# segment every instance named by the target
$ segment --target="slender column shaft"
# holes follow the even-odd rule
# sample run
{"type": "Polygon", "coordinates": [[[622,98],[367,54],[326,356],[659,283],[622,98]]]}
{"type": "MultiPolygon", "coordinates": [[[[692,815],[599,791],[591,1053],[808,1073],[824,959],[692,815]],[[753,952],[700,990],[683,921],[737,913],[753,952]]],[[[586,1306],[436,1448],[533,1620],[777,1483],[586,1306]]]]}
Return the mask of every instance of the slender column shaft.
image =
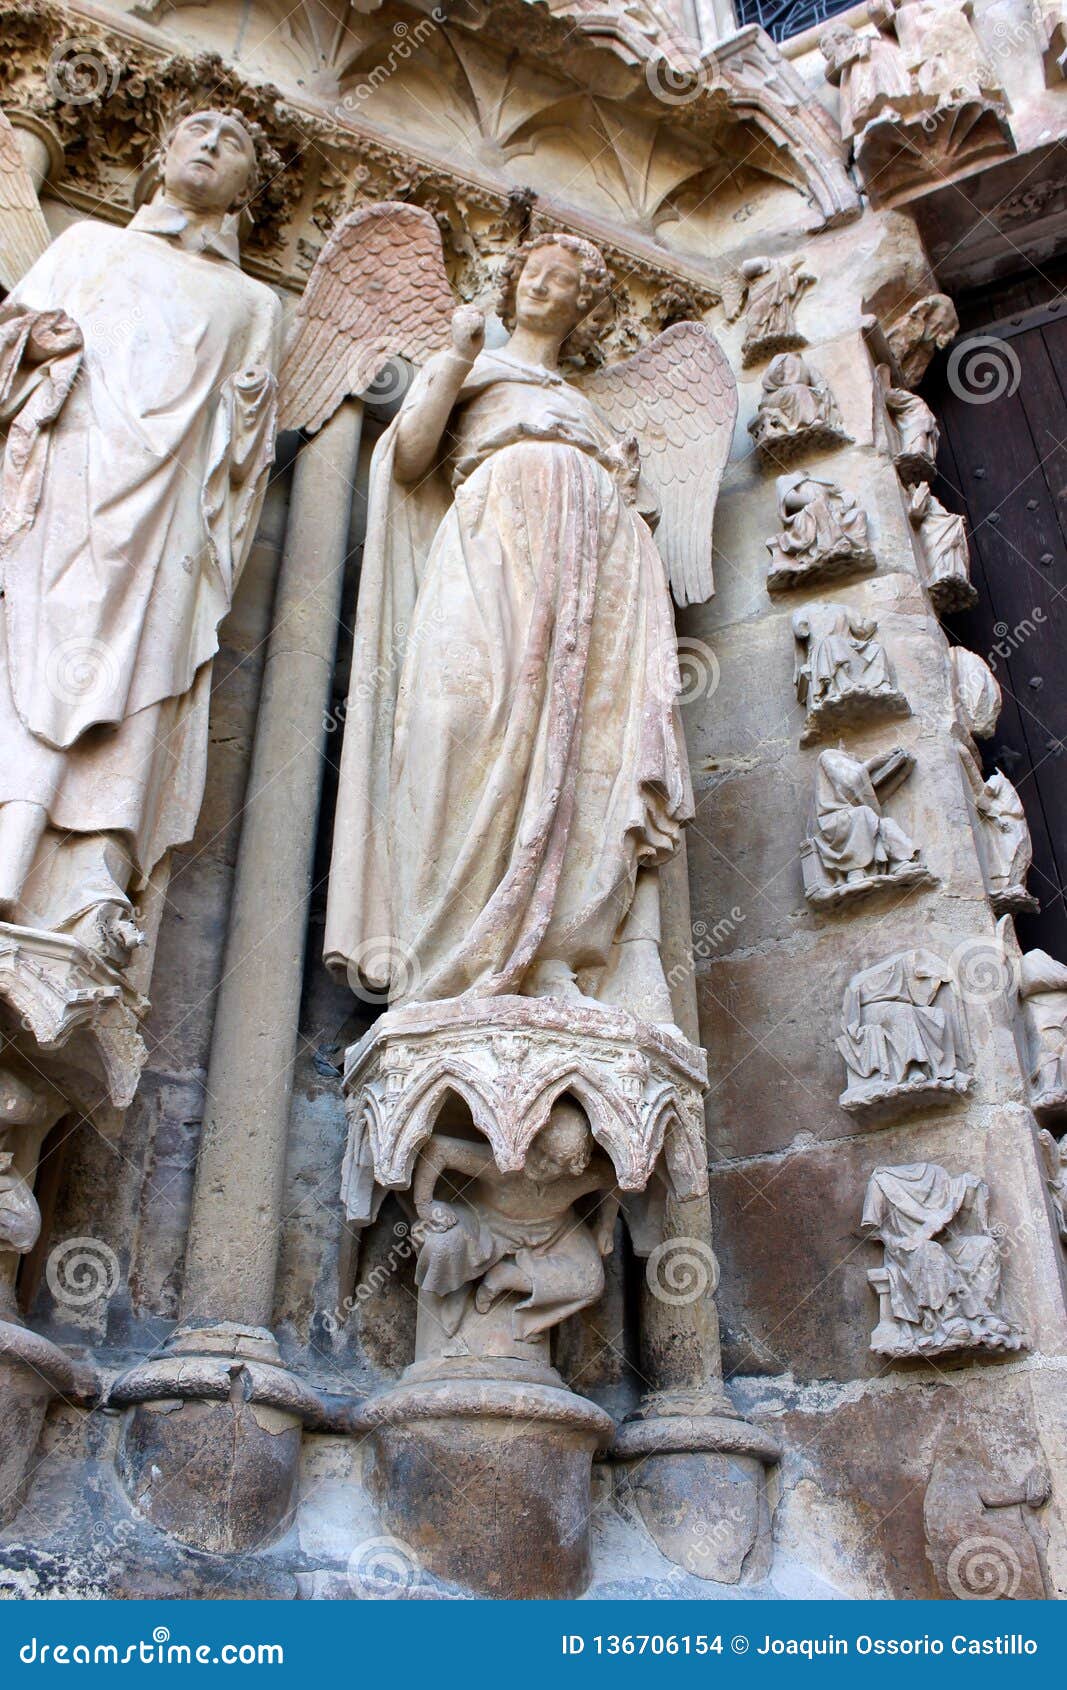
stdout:
{"type": "Polygon", "coordinates": [[[285,1159],[322,770],[322,723],[329,701],[352,499],[362,426],[362,404],[355,400],[344,403],[314,442],[304,447],[295,465],[289,520],[266,664],[238,857],[223,976],[219,987],[207,1085],[207,1100],[187,1248],[182,1321],[269,1326],[273,1304],[285,1159]]]}

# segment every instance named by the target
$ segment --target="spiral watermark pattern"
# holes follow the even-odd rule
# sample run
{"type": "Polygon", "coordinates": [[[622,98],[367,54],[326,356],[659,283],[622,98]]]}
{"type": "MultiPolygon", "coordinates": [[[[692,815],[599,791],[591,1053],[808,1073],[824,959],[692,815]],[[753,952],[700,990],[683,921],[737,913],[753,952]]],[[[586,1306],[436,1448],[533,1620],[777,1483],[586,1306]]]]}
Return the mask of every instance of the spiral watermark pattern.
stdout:
{"type": "Polygon", "coordinates": [[[974,1537],[962,1541],[953,1551],[947,1564],[947,1583],[959,1600],[1009,1600],[1014,1597],[1022,1578],[1022,1567],[1012,1546],[1002,1539],[993,1537],[974,1537]]]}
{"type": "Polygon", "coordinates": [[[1013,1000],[1019,989],[1019,972],[1017,959],[1000,939],[976,936],[965,941],[954,950],[950,959],[960,998],[969,1005],[986,1004],[1007,998],[1013,1000]]]}
{"type": "Polygon", "coordinates": [[[401,357],[391,356],[385,363],[370,373],[365,383],[357,388],[366,403],[374,405],[387,405],[402,401],[411,385],[414,375],[414,368],[401,357]]]}
{"type": "Polygon", "coordinates": [[[664,640],[654,656],[651,668],[651,689],[658,702],[665,705],[687,706],[701,699],[710,699],[718,689],[720,678],[720,666],[716,655],[704,641],[688,636],[681,636],[668,642],[664,640]]]}
{"type": "Polygon", "coordinates": [[[61,642],[49,653],[45,667],[45,682],[53,697],[70,705],[103,696],[117,684],[118,666],[114,653],[105,642],[90,637],[73,636],[61,642]]]}
{"type": "Polygon", "coordinates": [[[947,373],[948,385],[954,395],[967,403],[984,405],[1012,395],[1017,391],[1021,378],[1021,368],[1018,356],[1009,343],[992,336],[978,336],[959,343],[950,354],[947,373]]]}
{"type": "Polygon", "coordinates": [[[688,1305],[715,1291],[719,1278],[718,1262],[710,1246],[701,1240],[689,1237],[667,1239],[651,1252],[646,1262],[646,1284],[656,1301],[672,1306],[688,1305]]]}
{"type": "Polygon", "coordinates": [[[46,80],[49,91],[56,100],[67,106],[79,106],[109,98],[115,91],[119,78],[119,64],[98,43],[86,40],[70,39],[58,44],[51,53],[46,71],[46,80]]]}
{"type": "Polygon", "coordinates": [[[46,1265],[46,1280],[55,1302],[68,1308],[83,1309],[95,1304],[108,1301],[117,1288],[120,1280],[120,1265],[115,1252],[103,1241],[90,1237],[75,1237],[55,1246],[49,1254],[46,1265]]]}
{"type": "Polygon", "coordinates": [[[401,1540],[388,1535],[366,1540],[353,1551],[348,1563],[348,1574],[357,1587],[357,1595],[369,1599],[393,1599],[406,1597],[419,1584],[422,1574],[421,1563],[412,1548],[401,1540]]]}
{"type": "Polygon", "coordinates": [[[719,66],[713,55],[705,61],[688,67],[674,65],[662,56],[648,60],[645,70],[646,85],[651,93],[664,104],[675,106],[687,105],[698,99],[706,90],[716,85],[720,78],[719,66]]]}
{"type": "Polygon", "coordinates": [[[359,1000],[372,1004],[384,1004],[393,999],[412,996],[421,982],[421,970],[415,956],[391,936],[381,936],[363,941],[349,959],[347,973],[349,988],[359,1000]]]}

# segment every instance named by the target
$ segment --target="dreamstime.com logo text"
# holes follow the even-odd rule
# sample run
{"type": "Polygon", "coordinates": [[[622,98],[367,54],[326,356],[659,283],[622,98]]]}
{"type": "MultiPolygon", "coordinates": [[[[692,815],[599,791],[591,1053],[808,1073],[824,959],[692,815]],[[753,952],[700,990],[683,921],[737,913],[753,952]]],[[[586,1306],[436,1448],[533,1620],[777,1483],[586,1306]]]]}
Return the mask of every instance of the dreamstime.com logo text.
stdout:
{"type": "Polygon", "coordinates": [[[76,1665],[101,1666],[148,1665],[166,1666],[213,1665],[284,1665],[284,1647],[277,1643],[247,1643],[197,1644],[173,1643],[168,1627],[159,1626],[153,1629],[151,1638],[128,1644],[102,1643],[56,1643],[40,1641],[34,1636],[19,1648],[19,1660],[24,1665],[76,1665]]]}

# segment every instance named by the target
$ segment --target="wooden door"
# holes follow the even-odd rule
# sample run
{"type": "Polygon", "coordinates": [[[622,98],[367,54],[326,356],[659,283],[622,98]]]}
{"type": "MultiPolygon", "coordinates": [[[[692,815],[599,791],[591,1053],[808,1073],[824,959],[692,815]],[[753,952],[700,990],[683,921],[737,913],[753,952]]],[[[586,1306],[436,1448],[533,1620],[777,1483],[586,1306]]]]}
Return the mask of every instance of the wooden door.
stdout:
{"type": "Polygon", "coordinates": [[[1023,948],[1039,946],[1067,962],[1067,525],[1067,306],[1055,301],[966,332],[984,334],[1000,344],[987,350],[1006,375],[1001,396],[984,403],[967,396],[949,355],[940,357],[923,390],[943,426],[936,492],[949,509],[965,512],[970,525],[973,580],[980,597],[975,609],[945,620],[949,636],[983,655],[1003,688],[1003,709],[994,738],[982,747],[987,773],[997,766],[1013,781],[1024,803],[1035,850],[1029,888],[1041,901],[1041,914],[1017,919],[1023,948]]]}

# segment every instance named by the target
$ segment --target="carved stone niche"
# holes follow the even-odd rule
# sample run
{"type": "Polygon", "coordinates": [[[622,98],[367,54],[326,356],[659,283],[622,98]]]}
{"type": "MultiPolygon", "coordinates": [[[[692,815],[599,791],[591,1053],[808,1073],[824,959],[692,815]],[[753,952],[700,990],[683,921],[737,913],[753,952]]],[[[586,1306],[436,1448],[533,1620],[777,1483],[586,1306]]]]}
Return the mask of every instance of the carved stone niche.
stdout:
{"type": "Polygon", "coordinates": [[[874,206],[897,203],[951,179],[984,157],[1014,152],[1006,99],[972,26],[970,0],[870,0],[867,26],[854,30],[842,21],[830,21],[819,40],[828,80],[840,89],[842,138],[852,142],[856,166],[874,206]]]}
{"type": "Polygon", "coordinates": [[[972,1085],[971,1054],[955,980],[949,968],[929,950],[916,949],[898,953],[855,974],[847,987],[842,1005],[841,1032],[835,1043],[845,1063],[847,1083],[838,1103],[848,1112],[877,1120],[963,1097],[972,1085]]]}
{"type": "Polygon", "coordinates": [[[970,608],[977,602],[978,595],[970,580],[970,553],[965,520],[962,515],[949,512],[932,493],[928,485],[921,482],[912,488],[909,500],[909,516],[918,533],[925,584],[938,615],[950,614],[970,608]]]}
{"type": "Polygon", "coordinates": [[[884,1246],[883,1265],[868,1270],[868,1281],[879,1298],[879,1319],[869,1343],[873,1353],[895,1360],[925,1359],[960,1350],[1014,1351],[1030,1341],[1001,1309],[1001,1258],[999,1242],[989,1223],[989,1188],[973,1174],[952,1175],[935,1163],[875,1168],[867,1186],[860,1233],[884,1246]]]}
{"type": "Polygon", "coordinates": [[[551,1362],[551,1332],[560,1321],[595,1302],[604,1288],[602,1256],[611,1250],[620,1192],[640,1193],[655,1175],[681,1205],[708,1192],[702,1097],[706,1082],[706,1056],[677,1033],[644,1023],[623,1009],[563,999],[504,996],[411,1004],[388,1011],[345,1061],[349,1132],[341,1189],[350,1220],[365,1225],[385,1189],[410,1190],[420,1229],[416,1355],[397,1387],[360,1409],[354,1425],[371,1434],[368,1480],[384,1529],[404,1539],[435,1574],[481,1594],[551,1598],[579,1594],[589,1579],[590,1464],[596,1449],[608,1449],[616,1430],[608,1414],[566,1388],[551,1362]]]}
{"type": "Polygon", "coordinates": [[[1032,950],[1023,956],[1020,972],[1019,994],[1023,1039],[1031,1107],[1044,1126],[1067,1121],[1067,968],[1042,950],[1032,950]]]}
{"type": "Polygon", "coordinates": [[[841,748],[823,751],[818,760],[809,834],[800,850],[805,896],[815,908],[831,910],[852,904],[881,890],[936,884],[936,879],[926,868],[919,848],[883,810],[884,801],[910,776],[915,760],[898,747],[863,762],[841,748]]]}
{"type": "Polygon", "coordinates": [[[766,543],[770,556],[767,579],[768,591],[774,592],[875,571],[875,560],[869,540],[867,518],[852,496],[832,482],[797,471],[778,477],[776,485],[778,513],[783,529],[766,543]]]}
{"type": "Polygon", "coordinates": [[[810,744],[843,727],[911,714],[907,699],[897,686],[885,649],[876,637],[878,623],[845,605],[816,603],[794,613],[791,625],[797,648],[794,680],[798,701],[808,713],[800,737],[800,745],[810,744]]]}
{"type": "Polygon", "coordinates": [[[795,352],[784,352],[775,357],[762,378],[762,389],[756,415],[747,427],[762,461],[784,465],[803,453],[847,443],[852,439],[846,431],[835,399],[826,381],[810,369],[805,359],[795,352]]]}
{"type": "Polygon", "coordinates": [[[33,1248],[40,1231],[40,1216],[33,1191],[41,1145],[49,1129],[67,1113],[91,1116],[96,1124],[108,1129],[132,1100],[146,1054],[138,1024],[147,1006],[107,961],[70,937],[0,922],[0,1426],[0,1522],[16,1511],[49,1400],[58,1392],[74,1400],[93,1401],[99,1388],[92,1370],[25,1326],[18,1311],[15,1294],[19,1258],[33,1248]]]}

